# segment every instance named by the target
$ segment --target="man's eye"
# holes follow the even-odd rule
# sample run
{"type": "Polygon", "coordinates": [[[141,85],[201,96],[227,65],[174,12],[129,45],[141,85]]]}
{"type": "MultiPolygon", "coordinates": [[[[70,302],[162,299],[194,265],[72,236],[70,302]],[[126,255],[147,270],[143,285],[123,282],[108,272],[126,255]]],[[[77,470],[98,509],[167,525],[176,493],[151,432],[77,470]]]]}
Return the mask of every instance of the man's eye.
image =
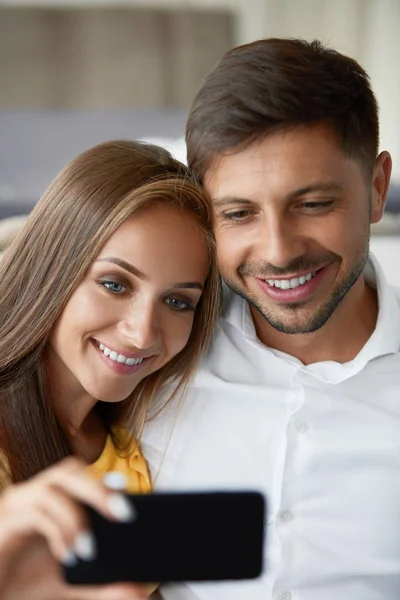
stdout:
{"type": "Polygon", "coordinates": [[[326,209],[332,206],[334,201],[332,200],[328,200],[330,201],[314,202],[305,202],[300,204],[300,208],[304,208],[311,211],[316,210],[314,211],[326,209]]]}
{"type": "Polygon", "coordinates": [[[246,209],[247,210],[242,209],[244,210],[237,210],[229,212],[224,213],[223,216],[225,219],[233,221],[243,221],[248,218],[251,214],[251,211],[246,209]]]}
{"type": "Polygon", "coordinates": [[[176,311],[189,311],[187,310],[194,311],[195,307],[189,303],[183,300],[176,298],[167,298],[165,301],[168,306],[172,309],[176,311]]]}
{"type": "Polygon", "coordinates": [[[108,280],[106,281],[102,281],[101,284],[104,287],[109,291],[114,294],[119,294],[123,293],[126,289],[124,285],[120,283],[113,281],[108,280]]]}

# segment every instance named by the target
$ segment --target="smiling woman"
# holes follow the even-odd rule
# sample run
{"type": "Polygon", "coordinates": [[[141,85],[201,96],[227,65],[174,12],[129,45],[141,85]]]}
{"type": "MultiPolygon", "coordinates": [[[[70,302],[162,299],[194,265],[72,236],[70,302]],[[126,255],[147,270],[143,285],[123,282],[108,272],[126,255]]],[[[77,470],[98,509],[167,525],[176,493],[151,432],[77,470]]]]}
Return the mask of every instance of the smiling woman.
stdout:
{"type": "MultiPolygon", "coordinates": [[[[76,555],[91,557],[93,540],[84,528],[84,518],[75,500],[89,503],[110,518],[130,518],[121,496],[110,494],[100,480],[107,471],[119,470],[124,473],[129,491],[150,491],[148,470],[132,434],[140,435],[153,394],[166,382],[175,381],[175,393],[186,386],[201,355],[210,340],[219,305],[219,280],[215,259],[210,201],[184,166],[159,147],[132,142],[111,142],[99,145],[76,158],[55,179],[36,206],[23,230],[7,251],[0,265],[0,448],[3,466],[0,481],[5,489],[0,496],[0,556],[3,565],[35,535],[44,537],[54,558],[70,564],[76,555]]],[[[63,582],[56,581],[52,597],[62,597],[63,582]]]]}

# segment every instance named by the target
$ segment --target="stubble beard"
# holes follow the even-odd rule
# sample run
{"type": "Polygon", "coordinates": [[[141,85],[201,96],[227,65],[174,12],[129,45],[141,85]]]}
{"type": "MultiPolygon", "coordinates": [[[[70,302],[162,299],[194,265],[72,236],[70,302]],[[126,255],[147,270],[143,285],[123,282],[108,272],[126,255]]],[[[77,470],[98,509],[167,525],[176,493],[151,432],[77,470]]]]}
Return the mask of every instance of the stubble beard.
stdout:
{"type": "Polygon", "coordinates": [[[361,275],[365,267],[368,258],[369,250],[369,237],[363,254],[342,279],[341,281],[336,284],[328,299],[319,307],[313,315],[307,315],[309,320],[305,323],[303,313],[306,304],[302,303],[285,304],[283,310],[292,317],[297,315],[298,319],[292,324],[287,323],[277,315],[264,306],[262,302],[254,296],[245,292],[236,282],[226,277],[222,274],[224,281],[229,288],[244,299],[259,312],[264,319],[276,330],[282,333],[289,334],[309,334],[315,332],[325,325],[330,318],[361,275]]]}

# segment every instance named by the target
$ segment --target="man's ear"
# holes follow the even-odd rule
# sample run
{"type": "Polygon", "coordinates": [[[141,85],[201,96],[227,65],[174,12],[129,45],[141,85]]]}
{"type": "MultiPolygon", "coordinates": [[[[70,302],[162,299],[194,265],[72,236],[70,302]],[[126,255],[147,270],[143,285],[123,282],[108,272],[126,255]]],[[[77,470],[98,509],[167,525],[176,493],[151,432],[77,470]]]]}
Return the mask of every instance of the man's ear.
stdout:
{"type": "Polygon", "coordinates": [[[372,187],[371,191],[372,195],[371,202],[371,211],[370,222],[375,223],[379,222],[383,216],[390,179],[392,167],[392,161],[389,152],[383,150],[377,158],[372,177],[372,187]]]}

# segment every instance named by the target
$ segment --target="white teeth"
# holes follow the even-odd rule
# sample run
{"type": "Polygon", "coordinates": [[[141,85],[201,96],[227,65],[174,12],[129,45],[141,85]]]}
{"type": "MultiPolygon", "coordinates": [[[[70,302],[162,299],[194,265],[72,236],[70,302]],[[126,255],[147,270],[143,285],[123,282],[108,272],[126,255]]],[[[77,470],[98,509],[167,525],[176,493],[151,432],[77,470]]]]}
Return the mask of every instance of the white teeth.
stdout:
{"type": "Polygon", "coordinates": [[[316,272],[312,272],[304,276],[297,278],[277,280],[273,280],[269,279],[265,280],[271,287],[275,287],[283,290],[294,289],[302,285],[303,285],[316,275],[316,272]]]}
{"type": "Polygon", "coordinates": [[[132,365],[140,364],[143,360],[143,358],[128,358],[122,354],[118,354],[117,352],[111,350],[100,343],[96,344],[106,357],[108,357],[112,360],[121,364],[132,365]]]}

